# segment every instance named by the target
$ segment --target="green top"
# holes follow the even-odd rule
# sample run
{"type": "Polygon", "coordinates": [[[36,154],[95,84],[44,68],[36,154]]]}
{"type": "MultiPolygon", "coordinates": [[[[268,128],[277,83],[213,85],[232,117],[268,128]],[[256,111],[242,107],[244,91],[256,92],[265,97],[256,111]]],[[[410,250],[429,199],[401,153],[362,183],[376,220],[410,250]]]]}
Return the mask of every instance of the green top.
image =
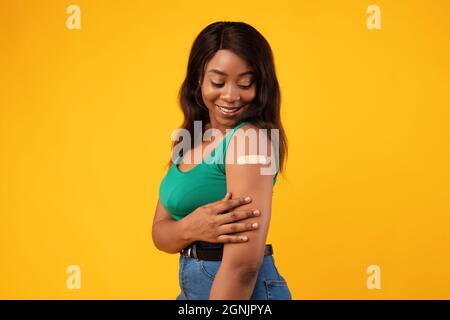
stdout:
{"type": "MultiPolygon", "coordinates": [[[[180,153],[175,161],[171,166],[161,182],[159,192],[160,202],[169,214],[176,220],[180,220],[199,207],[219,200],[225,197],[227,190],[226,184],[225,163],[226,150],[232,136],[237,129],[250,122],[241,122],[229,132],[218,146],[200,163],[186,172],[180,171],[178,167],[181,158],[180,153]]],[[[275,185],[278,173],[278,169],[274,177],[274,185],[275,185]]]]}

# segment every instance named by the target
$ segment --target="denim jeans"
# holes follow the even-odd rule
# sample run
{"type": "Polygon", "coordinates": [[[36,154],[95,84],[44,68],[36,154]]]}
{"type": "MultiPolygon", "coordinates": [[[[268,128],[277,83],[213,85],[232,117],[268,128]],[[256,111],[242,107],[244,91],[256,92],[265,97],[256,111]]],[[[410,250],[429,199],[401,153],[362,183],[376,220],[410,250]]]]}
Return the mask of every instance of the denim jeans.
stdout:
{"type": "MultiPolygon", "coordinates": [[[[180,255],[179,264],[179,280],[181,291],[175,300],[208,300],[212,284],[221,262],[222,261],[208,261],[187,257],[180,255]]],[[[271,254],[270,256],[264,256],[263,262],[260,267],[256,283],[250,300],[292,300],[290,291],[285,280],[280,274],[276,268],[274,259],[271,254]]]]}

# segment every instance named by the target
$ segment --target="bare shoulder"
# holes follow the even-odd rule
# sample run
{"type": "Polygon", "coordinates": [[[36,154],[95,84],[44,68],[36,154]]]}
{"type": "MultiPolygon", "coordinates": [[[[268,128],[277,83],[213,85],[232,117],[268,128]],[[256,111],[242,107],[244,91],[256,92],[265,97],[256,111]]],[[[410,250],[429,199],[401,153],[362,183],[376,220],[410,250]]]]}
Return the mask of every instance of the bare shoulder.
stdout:
{"type": "Polygon", "coordinates": [[[227,174],[235,173],[235,176],[240,178],[253,176],[253,179],[262,179],[275,176],[276,171],[272,170],[271,160],[274,153],[273,147],[268,136],[268,129],[262,129],[252,124],[245,124],[236,131],[228,148],[226,158],[226,168],[227,174]],[[261,172],[266,173],[263,178],[261,172]]]}
{"type": "Polygon", "coordinates": [[[243,133],[246,137],[250,137],[254,134],[257,139],[263,139],[268,138],[270,131],[269,129],[260,128],[252,124],[246,124],[236,130],[233,136],[234,139],[238,139],[243,133]]]}
{"type": "Polygon", "coordinates": [[[250,129],[259,130],[260,128],[252,124],[248,123],[249,124],[246,124],[241,127],[239,128],[241,128],[245,131],[250,129]]]}
{"type": "Polygon", "coordinates": [[[235,157],[247,155],[257,155],[266,156],[270,157],[273,150],[270,137],[270,130],[268,129],[260,128],[252,124],[246,124],[241,127],[237,129],[232,138],[233,146],[235,152],[236,150],[235,157]]]}
{"type": "Polygon", "coordinates": [[[262,130],[264,131],[264,129],[262,129],[256,126],[252,124],[246,124],[242,126],[236,131],[242,130],[240,131],[245,132],[250,132],[254,131],[254,132],[258,133],[262,130]]]}

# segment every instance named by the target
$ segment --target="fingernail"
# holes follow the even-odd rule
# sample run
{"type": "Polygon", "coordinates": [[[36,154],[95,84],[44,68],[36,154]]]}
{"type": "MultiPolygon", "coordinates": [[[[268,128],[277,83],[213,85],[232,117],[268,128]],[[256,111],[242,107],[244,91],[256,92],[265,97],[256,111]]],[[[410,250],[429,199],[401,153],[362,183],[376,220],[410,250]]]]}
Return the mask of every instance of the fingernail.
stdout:
{"type": "Polygon", "coordinates": [[[259,216],[260,215],[260,211],[257,209],[253,211],[253,212],[255,216],[259,216]]]}
{"type": "Polygon", "coordinates": [[[247,202],[249,202],[251,199],[248,195],[244,200],[247,202]]]}
{"type": "Polygon", "coordinates": [[[248,239],[248,237],[244,236],[245,237],[241,237],[242,242],[243,241],[247,241],[248,239]]]}
{"type": "Polygon", "coordinates": [[[253,228],[257,228],[258,224],[257,223],[253,223],[252,226],[253,228]]]}
{"type": "Polygon", "coordinates": [[[224,198],[226,199],[228,197],[229,193],[230,192],[227,192],[224,198]]]}

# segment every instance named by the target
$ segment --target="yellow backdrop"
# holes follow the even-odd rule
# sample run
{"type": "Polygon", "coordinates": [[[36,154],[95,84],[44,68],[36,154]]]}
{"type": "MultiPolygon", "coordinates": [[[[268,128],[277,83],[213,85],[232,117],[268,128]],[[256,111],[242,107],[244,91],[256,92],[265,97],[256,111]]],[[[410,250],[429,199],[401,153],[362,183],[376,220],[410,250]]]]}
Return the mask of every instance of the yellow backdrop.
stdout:
{"type": "Polygon", "coordinates": [[[286,174],[280,177],[274,191],[273,217],[268,242],[273,243],[278,267],[289,283],[294,299],[450,299],[450,142],[450,3],[446,1],[234,1],[219,2],[211,1],[9,1],[0,2],[0,132],[0,298],[73,299],[105,298],[174,299],[178,293],[178,256],[158,252],[151,240],[151,226],[160,184],[170,152],[170,133],[182,123],[176,97],[185,73],[190,46],[196,35],[208,24],[220,20],[243,21],[255,26],[272,45],[282,92],[282,116],[289,140],[289,154],[286,174]],[[70,266],[79,266],[79,289],[70,287],[70,266]],[[368,28],[373,17],[369,5],[377,5],[379,28],[368,28]],[[79,6],[79,28],[71,20],[70,4],[79,6]],[[378,270],[374,283],[370,269],[378,270]],[[379,283],[375,289],[368,284],[379,283]]]}

